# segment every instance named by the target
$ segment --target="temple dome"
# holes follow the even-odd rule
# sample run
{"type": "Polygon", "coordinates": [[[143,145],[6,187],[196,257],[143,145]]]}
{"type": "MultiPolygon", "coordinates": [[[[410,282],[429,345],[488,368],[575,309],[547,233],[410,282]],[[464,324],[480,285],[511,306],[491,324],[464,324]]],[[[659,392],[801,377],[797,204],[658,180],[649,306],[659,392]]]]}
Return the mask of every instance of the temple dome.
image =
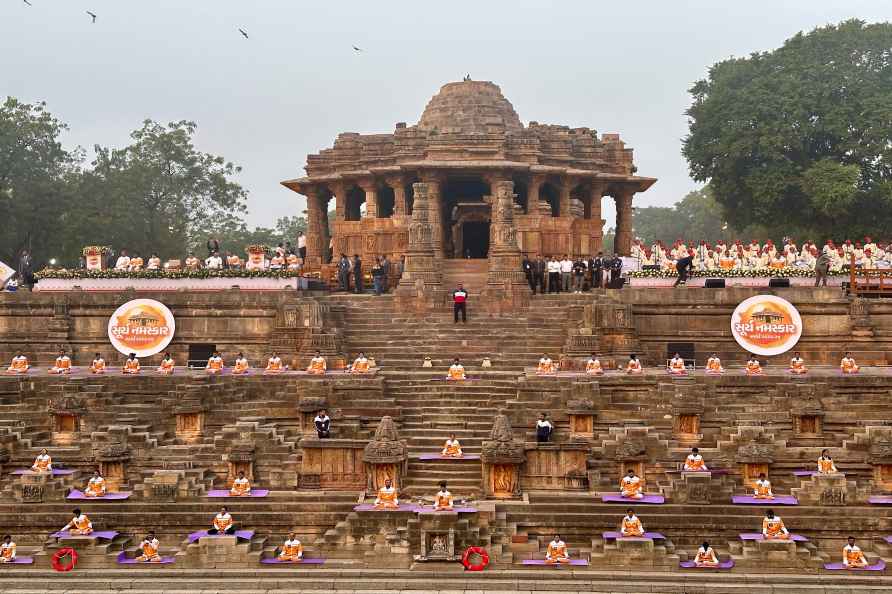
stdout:
{"type": "Polygon", "coordinates": [[[448,83],[429,101],[418,124],[419,129],[427,131],[435,131],[441,134],[501,134],[522,130],[523,126],[511,103],[505,98],[497,85],[488,81],[467,81],[448,83]]]}

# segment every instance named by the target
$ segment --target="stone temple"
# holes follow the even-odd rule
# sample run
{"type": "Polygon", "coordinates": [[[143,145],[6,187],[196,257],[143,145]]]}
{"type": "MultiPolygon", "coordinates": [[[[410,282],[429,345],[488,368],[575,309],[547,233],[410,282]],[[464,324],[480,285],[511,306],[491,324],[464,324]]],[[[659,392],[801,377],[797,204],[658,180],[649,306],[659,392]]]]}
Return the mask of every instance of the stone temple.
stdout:
{"type": "Polygon", "coordinates": [[[595,130],[531,122],[525,127],[509,101],[493,82],[467,80],[445,84],[427,105],[416,126],[397,123],[393,134],[341,133],[331,148],[307,157],[306,177],[282,182],[285,186],[308,197],[307,265],[313,270],[328,264],[327,252],[330,241],[334,256],[359,254],[367,263],[373,256],[387,254],[393,261],[410,251],[410,226],[417,197],[415,184],[422,183],[427,195],[435,268],[449,272],[452,260],[488,258],[491,249],[497,187],[505,187],[511,195],[511,230],[516,236],[516,248],[530,255],[593,254],[601,249],[604,221],[601,217],[602,198],[609,195],[617,205],[616,246],[619,254],[628,255],[631,244],[633,194],[647,190],[656,179],[637,176],[632,153],[616,133],[599,135],[595,130]],[[332,209],[336,218],[327,221],[332,209]]]}

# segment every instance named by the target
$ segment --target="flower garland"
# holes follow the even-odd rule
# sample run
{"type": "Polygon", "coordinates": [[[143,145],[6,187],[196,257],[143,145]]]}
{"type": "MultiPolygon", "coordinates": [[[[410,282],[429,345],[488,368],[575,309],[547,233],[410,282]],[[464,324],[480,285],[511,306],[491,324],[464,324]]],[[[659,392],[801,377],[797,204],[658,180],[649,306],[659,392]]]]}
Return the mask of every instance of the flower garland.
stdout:
{"type": "Polygon", "coordinates": [[[99,246],[93,245],[91,246],[87,246],[83,248],[82,253],[83,256],[91,256],[106,255],[112,252],[110,246],[99,246]]]}
{"type": "Polygon", "coordinates": [[[64,279],[68,280],[79,279],[197,279],[220,278],[291,278],[303,276],[300,271],[283,269],[277,270],[213,269],[183,270],[146,270],[132,271],[111,269],[107,270],[65,269],[55,269],[45,268],[34,275],[39,279],[64,279]]]}
{"type": "MultiPolygon", "coordinates": [[[[787,267],[782,269],[772,268],[746,269],[720,269],[691,271],[688,276],[694,278],[698,277],[719,278],[789,278],[793,277],[804,278],[816,276],[813,269],[787,267]]],[[[674,270],[661,269],[656,270],[628,271],[627,276],[631,278],[676,278],[679,274],[674,270]]],[[[847,272],[839,269],[828,272],[832,276],[847,274],[847,272]]]]}

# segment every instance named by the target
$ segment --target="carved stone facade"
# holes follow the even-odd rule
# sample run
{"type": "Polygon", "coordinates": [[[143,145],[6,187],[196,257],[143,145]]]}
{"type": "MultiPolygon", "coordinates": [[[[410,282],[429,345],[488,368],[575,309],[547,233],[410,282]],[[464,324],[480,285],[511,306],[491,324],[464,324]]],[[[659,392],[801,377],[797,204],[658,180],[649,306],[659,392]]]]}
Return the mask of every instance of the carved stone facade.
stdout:
{"type": "Polygon", "coordinates": [[[384,486],[385,480],[390,479],[398,489],[406,472],[408,457],[406,444],[399,439],[393,419],[389,416],[384,416],[379,423],[373,440],[367,444],[363,452],[363,460],[366,465],[368,481],[368,488],[372,493],[384,486]]]}
{"type": "Polygon", "coordinates": [[[520,467],[525,460],[524,442],[514,440],[512,427],[509,418],[501,411],[495,418],[489,441],[483,441],[481,454],[484,489],[487,495],[498,498],[509,498],[520,494],[520,467]]]}

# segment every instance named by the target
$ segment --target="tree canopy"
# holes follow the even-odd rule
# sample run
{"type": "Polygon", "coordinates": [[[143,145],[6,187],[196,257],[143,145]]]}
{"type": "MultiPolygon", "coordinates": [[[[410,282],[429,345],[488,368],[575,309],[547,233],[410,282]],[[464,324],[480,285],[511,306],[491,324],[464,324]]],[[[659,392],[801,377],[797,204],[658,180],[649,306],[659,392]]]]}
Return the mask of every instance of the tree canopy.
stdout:
{"type": "Polygon", "coordinates": [[[634,235],[649,244],[659,240],[669,245],[677,239],[694,240],[705,240],[712,243],[720,239],[727,240],[732,238],[733,230],[729,229],[724,219],[721,207],[714,198],[708,186],[689,193],[672,207],[649,207],[637,208],[633,219],[634,235]]]}
{"type": "Polygon", "coordinates": [[[892,23],[869,24],[852,20],[794,36],[777,50],[719,62],[710,69],[708,78],[692,86],[693,105],[688,109],[689,131],[682,148],[694,179],[709,183],[729,222],[739,229],[756,224],[774,230],[774,235],[795,232],[814,235],[814,239],[868,234],[879,235],[892,223],[892,37],[892,23]]]}

